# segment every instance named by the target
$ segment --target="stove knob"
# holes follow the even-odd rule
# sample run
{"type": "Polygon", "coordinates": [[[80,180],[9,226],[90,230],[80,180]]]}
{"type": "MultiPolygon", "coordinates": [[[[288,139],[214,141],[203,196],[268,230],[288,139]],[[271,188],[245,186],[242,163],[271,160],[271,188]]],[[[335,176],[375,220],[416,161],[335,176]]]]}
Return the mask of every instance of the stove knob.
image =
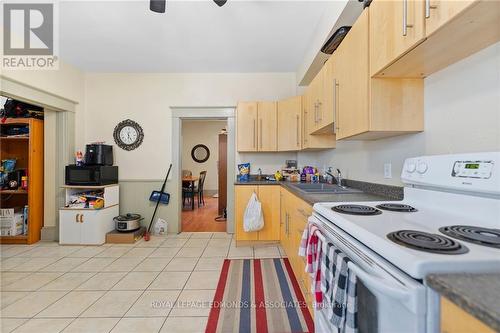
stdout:
{"type": "Polygon", "coordinates": [[[428,165],[424,162],[420,162],[417,167],[417,172],[421,174],[424,174],[428,169],[428,165]]]}
{"type": "Polygon", "coordinates": [[[416,164],[413,162],[409,162],[406,166],[406,170],[408,173],[412,173],[415,172],[416,168],[416,164]]]}

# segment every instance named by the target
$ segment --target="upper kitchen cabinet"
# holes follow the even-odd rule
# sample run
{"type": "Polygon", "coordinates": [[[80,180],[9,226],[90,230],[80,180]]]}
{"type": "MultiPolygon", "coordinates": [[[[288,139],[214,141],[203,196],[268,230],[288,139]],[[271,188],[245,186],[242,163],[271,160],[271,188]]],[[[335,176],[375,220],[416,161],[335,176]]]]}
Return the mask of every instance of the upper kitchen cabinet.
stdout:
{"type": "Polygon", "coordinates": [[[302,96],[296,96],[284,100],[278,101],[277,107],[278,121],[278,140],[277,145],[279,151],[296,151],[301,149],[302,145],[302,96]]]}
{"type": "Polygon", "coordinates": [[[238,151],[245,152],[268,151],[277,151],[277,111],[276,102],[239,102],[237,108],[237,143],[238,151]]]}
{"type": "MultiPolygon", "coordinates": [[[[500,41],[500,1],[478,0],[425,0],[422,6],[418,5],[418,14],[423,9],[424,35],[422,40],[419,26],[414,32],[419,32],[418,38],[415,38],[415,42],[401,45],[401,52],[384,52],[384,48],[393,49],[392,44],[387,45],[383,43],[388,28],[386,16],[398,14],[382,11],[386,7],[391,7],[398,2],[375,0],[370,7],[370,45],[374,46],[371,53],[371,75],[377,77],[406,78],[422,78],[434,73],[495,43],[500,41]]],[[[418,19],[416,23],[421,22],[420,15],[412,14],[408,1],[409,19],[413,16],[418,19]]],[[[415,26],[407,29],[413,32],[415,26]]],[[[411,21],[406,21],[411,25],[411,21]]]]}
{"type": "Polygon", "coordinates": [[[258,151],[267,152],[272,152],[277,151],[277,102],[258,102],[257,105],[258,123],[257,127],[258,131],[258,151]]]}
{"type": "Polygon", "coordinates": [[[247,152],[258,151],[258,140],[257,123],[258,119],[257,108],[257,102],[239,102],[237,108],[237,143],[238,151],[245,151],[247,152]]]}
{"type": "Polygon", "coordinates": [[[333,68],[330,61],[327,61],[311,83],[309,90],[309,108],[311,111],[311,119],[310,134],[331,134],[334,132],[333,125],[334,121],[333,106],[333,81],[331,80],[333,68]]]}
{"type": "Polygon", "coordinates": [[[426,36],[432,35],[436,31],[449,21],[468,7],[475,3],[475,0],[457,0],[453,1],[447,0],[425,0],[425,30],[426,36]]]}
{"type": "Polygon", "coordinates": [[[302,150],[309,150],[330,149],[336,147],[336,136],[333,134],[311,134],[313,128],[315,124],[315,119],[316,115],[313,103],[310,101],[314,98],[313,96],[311,87],[309,86],[305,93],[302,97],[302,143],[302,150]]]}
{"type": "Polygon", "coordinates": [[[335,130],[337,139],[371,140],[398,135],[423,131],[423,79],[382,79],[370,78],[369,71],[369,45],[373,47],[369,42],[369,24],[371,12],[371,6],[368,10],[364,10],[332,57],[333,75],[333,112],[335,116],[335,130]]]}
{"type": "Polygon", "coordinates": [[[395,0],[391,1],[383,0],[374,0],[369,7],[370,11],[370,74],[372,75],[376,74],[417,44],[423,41],[425,37],[424,18],[424,1],[420,0],[395,0]]]}

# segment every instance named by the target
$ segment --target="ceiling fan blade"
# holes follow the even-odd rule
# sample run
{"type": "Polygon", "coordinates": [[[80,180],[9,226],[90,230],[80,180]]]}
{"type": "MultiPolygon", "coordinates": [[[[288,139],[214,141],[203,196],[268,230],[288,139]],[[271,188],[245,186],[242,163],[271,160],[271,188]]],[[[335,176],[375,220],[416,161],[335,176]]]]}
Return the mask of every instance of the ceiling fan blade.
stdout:
{"type": "Polygon", "coordinates": [[[161,13],[165,13],[166,7],[166,0],[150,0],[150,10],[154,12],[161,13]]]}
{"type": "Polygon", "coordinates": [[[226,4],[227,0],[214,0],[215,3],[220,7],[221,7],[226,4]]]}

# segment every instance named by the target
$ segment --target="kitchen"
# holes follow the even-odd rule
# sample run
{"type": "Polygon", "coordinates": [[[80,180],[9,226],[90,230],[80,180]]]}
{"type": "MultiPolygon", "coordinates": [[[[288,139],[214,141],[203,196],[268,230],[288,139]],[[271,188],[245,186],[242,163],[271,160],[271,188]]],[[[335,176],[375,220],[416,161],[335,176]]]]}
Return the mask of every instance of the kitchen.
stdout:
{"type": "MultiPolygon", "coordinates": [[[[379,8],[392,3],[375,0],[363,11],[363,3],[351,2],[357,5],[348,24],[341,23],[343,9],[336,10],[337,16],[317,39],[321,40],[305,54],[307,68],[299,68],[296,73],[203,73],[117,72],[111,69],[82,73],[64,68],[53,74],[7,71],[1,76],[77,101],[75,147],[99,140],[114,142],[109,128],[124,117],[134,118],[146,129],[144,146],[129,154],[114,150],[120,167],[120,206],[141,213],[148,221],[152,207],[137,200],[133,192],[145,193],[158,186],[177,144],[170,106],[231,106],[234,108],[234,168],[227,196],[233,196],[234,211],[228,212],[227,232],[234,233],[235,249],[253,248],[253,251],[279,246],[285,253],[319,333],[324,323],[314,308],[309,273],[306,273],[303,258],[298,256],[302,233],[312,218],[334,245],[342,241],[331,239],[335,234],[355,244],[352,254],[350,248],[340,248],[350,256],[359,281],[370,280],[355,253],[360,250],[368,262],[378,263],[371,276],[388,281],[384,291],[373,290],[368,281],[358,291],[359,332],[498,331],[498,319],[494,320],[499,302],[480,297],[488,285],[494,291],[499,275],[441,277],[442,273],[499,273],[497,247],[484,247],[448,236],[437,229],[453,225],[473,225],[498,230],[498,151],[500,151],[498,7],[485,11],[486,1],[459,2],[464,7],[448,8],[440,22],[432,21],[433,15],[449,2],[394,1],[394,8],[379,8]],[[419,217],[437,212],[439,222],[421,229],[456,242],[469,252],[455,255],[430,254],[399,245],[385,237],[401,229],[415,229],[415,226],[392,220],[418,219],[417,225],[423,225],[419,217]],[[334,204],[312,205],[314,202],[366,203],[377,215],[366,218],[371,220],[388,218],[395,224],[394,230],[364,226],[363,217],[330,212],[334,204]],[[263,231],[249,233],[243,230],[243,218],[249,199],[254,192],[262,204],[265,224],[263,231]],[[452,182],[471,170],[489,168],[493,160],[489,187],[462,188],[452,182]],[[257,181],[259,169],[264,177],[275,177],[275,172],[285,167],[286,161],[296,161],[299,182],[257,181]],[[318,51],[341,25],[353,25],[331,57],[318,51]],[[417,212],[392,212],[377,208],[380,204],[402,200],[417,212]],[[237,180],[238,165],[250,163],[250,182],[237,180]],[[306,176],[306,182],[300,182],[303,166],[317,167],[317,174],[306,176]],[[403,297],[395,288],[400,282],[415,292],[403,297]],[[307,182],[307,177],[336,183],[340,177],[345,188],[333,184],[307,182]],[[141,109],[154,110],[140,115],[130,97],[141,103],[141,109]],[[450,176],[456,162],[464,164],[457,177],[450,176]],[[361,302],[379,310],[367,316],[361,302]],[[399,294],[406,301],[396,302],[386,295],[399,294]],[[477,267],[465,260],[477,253],[477,267]],[[151,144],[169,154],[152,153],[151,144]],[[388,41],[393,35],[403,39],[401,43],[388,41]],[[427,258],[429,269],[416,264],[427,258]],[[444,216],[462,216],[445,222],[444,216]],[[465,288],[456,287],[460,282],[468,281],[465,288]],[[427,156],[454,154],[435,159],[427,156]],[[318,193],[318,191],[337,191],[333,194],[318,193]],[[138,165],[141,159],[151,163],[138,165]]],[[[169,234],[178,232],[179,195],[173,195],[171,205],[161,208],[158,215],[169,220],[169,234]]],[[[178,181],[167,182],[167,191],[177,193],[178,181]]]]}

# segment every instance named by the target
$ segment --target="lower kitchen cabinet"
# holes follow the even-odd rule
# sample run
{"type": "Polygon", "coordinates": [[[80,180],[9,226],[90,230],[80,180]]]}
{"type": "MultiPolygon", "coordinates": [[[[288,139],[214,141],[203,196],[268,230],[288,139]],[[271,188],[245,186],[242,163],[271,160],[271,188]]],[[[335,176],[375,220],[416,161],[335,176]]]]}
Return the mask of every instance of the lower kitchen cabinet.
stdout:
{"type": "Polygon", "coordinates": [[[441,332],[444,333],[494,333],[495,331],[471,315],[466,312],[456,305],[444,297],[441,297],[441,332]]]}
{"type": "Polygon", "coordinates": [[[282,219],[281,224],[281,244],[289,260],[300,287],[309,308],[312,314],[312,297],[310,288],[311,284],[309,273],[305,273],[305,258],[298,255],[298,253],[304,228],[307,226],[308,218],[312,213],[312,207],[308,204],[287,190],[282,188],[281,193],[282,210],[281,215],[282,219]]]}
{"type": "Polygon", "coordinates": [[[259,186],[245,185],[237,185],[235,188],[235,205],[236,241],[280,241],[280,185],[263,185],[259,186]],[[264,217],[264,228],[256,232],[245,232],[243,228],[245,210],[250,199],[253,193],[256,193],[261,203],[264,217]]]}
{"type": "Polygon", "coordinates": [[[105,243],[105,239],[106,233],[115,229],[113,218],[119,215],[119,205],[113,206],[101,209],[60,209],[59,216],[60,225],[59,226],[59,240],[60,244],[100,245],[105,243]]]}

